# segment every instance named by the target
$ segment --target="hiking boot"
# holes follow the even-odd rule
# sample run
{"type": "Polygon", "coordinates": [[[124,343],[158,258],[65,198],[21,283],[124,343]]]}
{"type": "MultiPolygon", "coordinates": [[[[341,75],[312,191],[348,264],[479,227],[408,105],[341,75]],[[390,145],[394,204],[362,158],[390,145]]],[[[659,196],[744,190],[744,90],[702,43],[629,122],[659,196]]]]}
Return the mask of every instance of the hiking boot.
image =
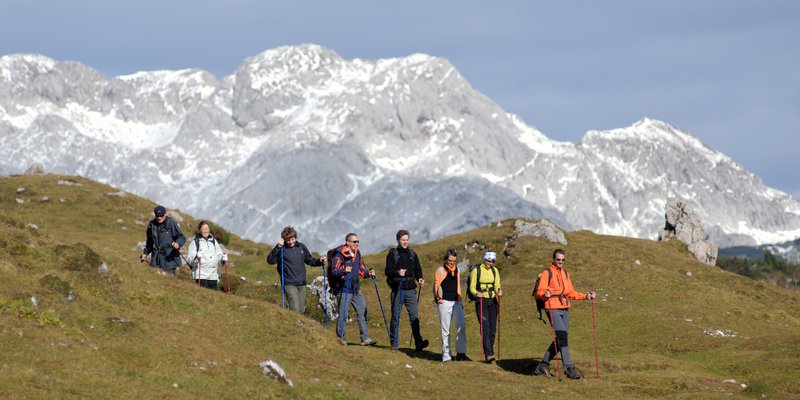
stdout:
{"type": "Polygon", "coordinates": [[[443,363],[450,362],[452,360],[450,356],[449,356],[444,357],[443,355],[442,361],[443,363]]]}
{"type": "Polygon", "coordinates": [[[573,366],[567,366],[565,370],[565,374],[568,378],[573,379],[580,379],[581,375],[577,368],[573,366]]]}
{"type": "Polygon", "coordinates": [[[473,361],[464,353],[457,353],[456,357],[455,358],[456,361],[473,361]]]}
{"type": "Polygon", "coordinates": [[[493,354],[491,355],[486,355],[485,361],[490,364],[494,362],[496,359],[494,355],[493,354]]]}
{"type": "Polygon", "coordinates": [[[535,368],[533,372],[534,375],[539,376],[544,376],[551,377],[552,375],[550,372],[548,363],[540,362],[535,368]]]}
{"type": "Polygon", "coordinates": [[[374,339],[368,338],[361,342],[362,347],[363,346],[372,346],[376,344],[377,343],[374,339]]]}
{"type": "Polygon", "coordinates": [[[428,347],[429,343],[430,342],[426,339],[421,340],[423,341],[417,343],[415,347],[415,352],[419,352],[428,347]]]}
{"type": "Polygon", "coordinates": [[[343,338],[340,338],[339,341],[341,345],[346,346],[348,345],[347,341],[343,338]]]}

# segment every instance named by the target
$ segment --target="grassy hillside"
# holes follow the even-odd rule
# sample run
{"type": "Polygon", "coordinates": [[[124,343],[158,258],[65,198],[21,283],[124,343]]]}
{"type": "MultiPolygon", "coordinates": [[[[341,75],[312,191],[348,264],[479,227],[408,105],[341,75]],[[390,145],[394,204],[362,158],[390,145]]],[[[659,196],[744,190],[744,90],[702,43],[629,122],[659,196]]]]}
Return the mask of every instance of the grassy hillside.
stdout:
{"type": "MultiPolygon", "coordinates": [[[[401,329],[401,352],[390,352],[373,284],[365,281],[371,335],[380,342],[378,347],[340,346],[332,328],[326,330],[311,298],[306,317],[281,309],[276,270],[263,261],[269,246],[231,238],[231,274],[239,285],[234,295],[195,287],[184,270],[177,278],[162,276],[138,261],[137,242],[142,241],[153,203],[80,177],[46,176],[0,178],[0,377],[0,399],[89,398],[423,398],[462,398],[467,395],[485,398],[519,398],[567,396],[582,398],[798,398],[800,392],[800,295],[696,262],[680,244],[596,235],[587,231],[567,233],[567,267],[578,290],[597,289],[597,328],[601,377],[595,379],[591,302],[576,302],[571,313],[570,345],[575,361],[587,379],[564,381],[531,376],[531,369],[551,339],[549,327],[537,320],[529,289],[537,272],[547,264],[556,245],[539,238],[514,238],[513,221],[505,221],[422,245],[415,245],[429,280],[446,247],[454,247],[475,262],[486,248],[498,251],[505,295],[501,310],[499,363],[440,363],[438,316],[426,289],[420,307],[423,335],[432,341],[428,350],[414,355],[405,348],[410,333],[406,316],[401,329]],[[261,376],[257,363],[270,359],[281,364],[295,387],[261,376]],[[729,336],[720,338],[703,332],[720,330],[729,336]]],[[[466,304],[469,355],[476,360],[480,355],[473,305],[466,304]]],[[[386,252],[366,257],[367,264],[381,271],[386,252]]],[[[181,214],[183,230],[189,237],[197,220],[181,214]]],[[[377,286],[388,310],[389,291],[380,278],[377,286]]],[[[356,342],[357,326],[348,324],[348,340],[356,342]]]]}

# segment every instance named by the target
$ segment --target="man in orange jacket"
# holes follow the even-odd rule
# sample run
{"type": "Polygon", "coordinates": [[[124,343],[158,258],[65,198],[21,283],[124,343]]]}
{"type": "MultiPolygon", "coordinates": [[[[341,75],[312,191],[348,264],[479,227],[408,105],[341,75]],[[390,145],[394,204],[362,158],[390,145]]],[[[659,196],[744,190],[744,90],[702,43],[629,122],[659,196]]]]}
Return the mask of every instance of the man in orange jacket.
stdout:
{"type": "Polygon", "coordinates": [[[565,374],[568,378],[577,379],[581,377],[580,372],[575,368],[570,356],[568,345],[568,312],[570,305],[570,300],[587,300],[596,298],[595,292],[583,293],[575,291],[568,273],[564,270],[565,252],[561,249],[556,249],[553,253],[553,261],[549,268],[549,274],[547,270],[543,273],[536,291],[536,297],[545,301],[545,309],[555,332],[555,339],[543,355],[541,361],[534,370],[534,375],[552,376],[549,370],[549,363],[560,350],[565,370],[565,374]]]}

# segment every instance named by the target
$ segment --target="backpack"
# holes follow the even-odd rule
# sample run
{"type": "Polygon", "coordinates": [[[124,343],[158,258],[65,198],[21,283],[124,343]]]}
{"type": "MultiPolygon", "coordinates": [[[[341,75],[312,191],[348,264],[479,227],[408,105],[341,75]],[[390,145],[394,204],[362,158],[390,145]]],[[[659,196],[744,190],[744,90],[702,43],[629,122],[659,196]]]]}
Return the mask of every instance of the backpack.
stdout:
{"type": "MultiPolygon", "coordinates": [[[[389,254],[393,255],[395,267],[396,266],[398,262],[400,257],[399,253],[396,248],[390,248],[389,250],[389,254]]],[[[410,260],[412,264],[412,270],[413,268],[413,262],[414,260],[417,256],[415,252],[413,250],[409,249],[410,253],[410,260]]],[[[392,278],[388,276],[386,278],[386,282],[389,287],[392,288],[392,278]]],[[[413,269],[412,272],[413,274],[413,269]]]]}
{"type": "MultiPolygon", "coordinates": [[[[194,239],[195,245],[195,250],[196,252],[199,251],[199,242],[201,238],[201,236],[200,235],[196,235],[194,239]]],[[[214,246],[215,250],[216,248],[216,241],[212,234],[211,236],[210,234],[210,242],[212,242],[214,246]]]]}
{"type": "Polygon", "coordinates": [[[338,293],[342,286],[342,279],[333,275],[333,261],[336,254],[340,251],[340,247],[336,247],[332,249],[329,249],[326,254],[326,260],[328,265],[324,267],[325,271],[326,278],[332,294],[338,293]]]}
{"type": "MultiPolygon", "coordinates": [[[[470,291],[471,285],[471,273],[476,267],[478,270],[476,276],[476,290],[477,286],[480,282],[481,271],[480,264],[472,265],[469,270],[467,282],[467,293],[469,301],[475,301],[479,299],[471,293],[471,289],[470,291]]],[[[496,267],[492,266],[492,271],[495,277],[498,272],[496,267]]]]}
{"type": "MultiPolygon", "coordinates": [[[[539,315],[539,319],[544,323],[546,323],[542,316],[542,312],[545,308],[545,300],[541,299],[536,296],[536,292],[540,282],[542,275],[545,271],[548,273],[548,278],[547,282],[549,283],[552,278],[552,272],[549,267],[546,270],[539,273],[533,287],[532,296],[535,298],[537,311],[539,315]]],[[[568,272],[564,271],[567,276],[568,278],[568,272]]]]}

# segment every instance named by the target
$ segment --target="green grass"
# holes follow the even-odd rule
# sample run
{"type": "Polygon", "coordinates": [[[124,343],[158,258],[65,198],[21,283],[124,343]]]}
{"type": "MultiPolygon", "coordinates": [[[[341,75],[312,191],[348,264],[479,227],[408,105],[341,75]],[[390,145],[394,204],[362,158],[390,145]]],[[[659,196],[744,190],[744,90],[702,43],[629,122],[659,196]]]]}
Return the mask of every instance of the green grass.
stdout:
{"type": "MultiPolygon", "coordinates": [[[[432,342],[428,350],[416,355],[407,350],[409,331],[407,316],[401,321],[401,352],[390,352],[372,282],[363,282],[369,310],[371,335],[379,341],[379,347],[339,346],[332,327],[326,331],[315,301],[309,297],[306,316],[281,310],[276,267],[266,265],[265,257],[270,247],[231,236],[231,275],[238,284],[235,295],[195,287],[184,270],[176,278],[160,275],[139,261],[135,243],[143,241],[145,227],[154,204],[135,195],[111,196],[117,189],[81,178],[49,175],[0,179],[0,371],[0,399],[159,398],[190,399],[203,398],[462,398],[468,395],[486,398],[576,397],[581,398],[797,398],[800,394],[800,294],[699,263],[678,243],[604,236],[585,231],[567,233],[567,268],[578,290],[597,289],[596,315],[601,378],[595,379],[591,302],[575,302],[571,313],[570,346],[574,360],[587,378],[575,382],[534,377],[529,373],[551,339],[550,327],[539,322],[530,293],[536,274],[549,263],[552,250],[559,246],[539,238],[515,238],[512,219],[429,243],[414,245],[430,281],[445,249],[452,246],[475,263],[487,248],[498,252],[505,295],[501,307],[500,361],[496,364],[441,362],[437,313],[426,286],[420,306],[422,334],[432,342]],[[275,359],[294,382],[293,388],[259,375],[258,362],[275,359]],[[705,328],[736,331],[736,337],[719,338],[704,334],[705,328]],[[109,274],[97,271],[100,261],[108,264],[109,274]],[[58,185],[59,180],[70,180],[81,185],[58,185]]],[[[466,303],[468,352],[473,359],[480,358],[478,331],[472,303],[466,303]]],[[[382,272],[386,252],[365,256],[368,265],[382,272]]],[[[191,237],[197,221],[186,215],[180,227],[191,237]]],[[[389,290],[379,276],[378,287],[388,312],[389,290]]],[[[357,327],[351,323],[347,329],[350,343],[357,341],[357,327]]],[[[309,269],[309,276],[319,275],[320,268],[309,269]]]]}

